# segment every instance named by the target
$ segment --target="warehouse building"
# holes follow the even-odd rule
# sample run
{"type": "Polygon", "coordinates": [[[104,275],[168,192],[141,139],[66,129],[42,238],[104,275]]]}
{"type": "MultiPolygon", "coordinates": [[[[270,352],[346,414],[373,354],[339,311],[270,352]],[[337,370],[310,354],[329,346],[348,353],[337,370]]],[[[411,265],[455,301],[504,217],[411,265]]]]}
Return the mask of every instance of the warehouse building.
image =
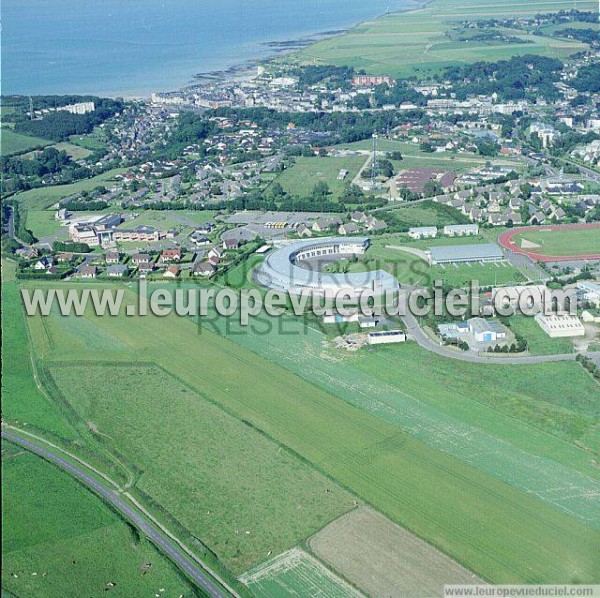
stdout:
{"type": "Polygon", "coordinates": [[[408,232],[409,237],[413,239],[434,238],[437,236],[438,231],[437,227],[411,227],[408,232]]]}
{"type": "Polygon", "coordinates": [[[433,247],[429,248],[428,254],[430,265],[446,264],[499,262],[505,259],[502,251],[498,245],[494,244],[477,244],[475,245],[467,245],[445,246],[433,247]]]}
{"type": "Polygon", "coordinates": [[[446,225],[444,228],[444,235],[449,236],[475,236],[479,234],[479,224],[457,224],[455,225],[446,225]]]}
{"type": "Polygon", "coordinates": [[[400,330],[390,330],[388,331],[378,331],[372,332],[368,334],[368,342],[370,345],[400,343],[405,342],[407,338],[405,332],[400,330]]]}
{"type": "Polygon", "coordinates": [[[555,314],[547,315],[540,313],[535,316],[535,320],[545,333],[552,338],[571,337],[576,337],[585,336],[585,329],[579,317],[572,315],[559,315],[555,314]]]}

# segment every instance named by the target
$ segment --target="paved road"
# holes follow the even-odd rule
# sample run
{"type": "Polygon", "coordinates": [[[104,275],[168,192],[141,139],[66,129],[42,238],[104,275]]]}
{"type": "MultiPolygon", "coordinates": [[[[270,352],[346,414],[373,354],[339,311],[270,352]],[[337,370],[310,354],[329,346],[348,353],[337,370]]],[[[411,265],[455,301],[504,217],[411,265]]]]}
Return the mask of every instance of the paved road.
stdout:
{"type": "Polygon", "coordinates": [[[208,595],[212,597],[219,597],[230,596],[227,592],[212,581],[207,573],[184,556],[175,543],[161,530],[156,526],[150,523],[128,504],[119,493],[109,489],[102,483],[87,473],[83,467],[79,467],[64,459],[51,450],[33,443],[14,432],[2,429],[1,435],[3,439],[10,441],[56,465],[93,491],[108,502],[139,529],[201,589],[208,595]]]}
{"type": "MultiPolygon", "coordinates": [[[[468,351],[462,351],[454,349],[446,345],[441,345],[430,337],[420,326],[417,318],[411,312],[406,315],[401,317],[406,327],[406,331],[409,337],[416,342],[423,348],[444,357],[467,362],[504,365],[505,364],[534,364],[564,361],[575,361],[577,354],[575,353],[548,355],[537,355],[517,356],[510,357],[481,354],[468,351]]],[[[600,352],[590,352],[585,354],[588,358],[595,359],[600,359],[600,352]]]]}

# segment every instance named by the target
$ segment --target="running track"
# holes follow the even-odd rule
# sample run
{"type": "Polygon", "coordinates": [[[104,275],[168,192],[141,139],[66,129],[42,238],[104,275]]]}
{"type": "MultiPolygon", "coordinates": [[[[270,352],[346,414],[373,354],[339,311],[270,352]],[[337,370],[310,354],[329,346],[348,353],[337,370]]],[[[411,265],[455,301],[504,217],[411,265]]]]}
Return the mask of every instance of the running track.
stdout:
{"type": "Polygon", "coordinates": [[[600,223],[586,223],[584,224],[577,224],[557,225],[530,227],[521,227],[507,230],[499,236],[498,241],[503,248],[515,253],[526,255],[531,259],[538,262],[556,262],[567,261],[590,260],[600,260],[600,254],[584,254],[569,256],[553,256],[543,255],[533,250],[526,250],[519,247],[515,242],[514,238],[517,234],[529,231],[542,230],[562,230],[571,229],[576,230],[600,228],[600,223]]]}

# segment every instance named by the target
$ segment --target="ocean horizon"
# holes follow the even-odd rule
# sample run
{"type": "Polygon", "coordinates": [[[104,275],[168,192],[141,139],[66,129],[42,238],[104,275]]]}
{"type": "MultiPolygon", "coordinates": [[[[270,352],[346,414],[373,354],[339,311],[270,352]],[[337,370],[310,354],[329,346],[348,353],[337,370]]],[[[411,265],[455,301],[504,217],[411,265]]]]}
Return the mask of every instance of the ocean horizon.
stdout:
{"type": "Polygon", "coordinates": [[[277,54],[269,43],[302,39],[316,34],[347,29],[389,11],[407,10],[421,4],[416,0],[324,0],[257,0],[251,3],[234,0],[105,0],[101,3],[82,0],[74,6],[72,0],[4,0],[2,7],[2,94],[90,94],[107,96],[146,97],[154,92],[175,90],[193,83],[195,75],[225,70],[277,54]]]}

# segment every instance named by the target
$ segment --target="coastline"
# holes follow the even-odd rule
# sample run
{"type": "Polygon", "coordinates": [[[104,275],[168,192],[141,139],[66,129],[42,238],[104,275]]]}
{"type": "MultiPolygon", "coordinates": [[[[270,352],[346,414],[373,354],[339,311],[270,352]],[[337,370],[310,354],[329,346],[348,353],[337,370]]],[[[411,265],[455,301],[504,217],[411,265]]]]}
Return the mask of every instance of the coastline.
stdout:
{"type": "Polygon", "coordinates": [[[342,36],[365,23],[376,20],[388,14],[402,13],[419,9],[431,0],[407,0],[406,5],[378,13],[368,18],[363,17],[340,26],[330,23],[327,29],[320,31],[307,31],[295,37],[276,39],[277,31],[272,32],[273,36],[250,43],[246,52],[242,49],[237,59],[233,56],[214,60],[218,64],[222,59],[223,67],[210,70],[200,70],[194,73],[187,69],[171,68],[166,63],[163,68],[165,73],[170,73],[164,79],[164,83],[160,83],[160,66],[153,72],[158,83],[154,84],[150,81],[136,89],[135,84],[128,88],[132,81],[127,81],[122,77],[113,81],[106,78],[97,86],[83,85],[79,87],[74,80],[72,88],[56,89],[24,90],[17,88],[6,95],[76,95],[81,94],[112,98],[122,98],[126,100],[147,100],[152,93],[193,89],[210,83],[246,80],[254,76],[259,65],[265,65],[278,58],[286,56],[324,40],[342,36]]]}
{"type": "Polygon", "coordinates": [[[243,62],[231,65],[225,69],[198,73],[194,75],[192,83],[182,86],[178,90],[187,90],[211,83],[217,82],[246,80],[252,77],[258,66],[269,63],[276,58],[290,54],[324,40],[342,37],[367,22],[377,20],[389,15],[405,13],[422,9],[436,0],[411,0],[414,6],[384,12],[368,19],[362,20],[347,28],[318,32],[289,40],[281,41],[275,40],[260,42],[259,46],[270,48],[272,52],[270,56],[259,58],[249,59],[243,62]]]}

